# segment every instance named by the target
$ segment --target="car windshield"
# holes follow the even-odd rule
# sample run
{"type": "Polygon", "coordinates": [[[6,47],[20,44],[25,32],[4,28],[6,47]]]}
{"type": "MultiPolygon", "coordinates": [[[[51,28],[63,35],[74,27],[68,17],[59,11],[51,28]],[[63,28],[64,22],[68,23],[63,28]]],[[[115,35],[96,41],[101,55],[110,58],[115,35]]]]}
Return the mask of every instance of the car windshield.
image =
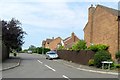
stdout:
{"type": "Polygon", "coordinates": [[[57,54],[55,53],[47,53],[50,54],[57,54]]]}

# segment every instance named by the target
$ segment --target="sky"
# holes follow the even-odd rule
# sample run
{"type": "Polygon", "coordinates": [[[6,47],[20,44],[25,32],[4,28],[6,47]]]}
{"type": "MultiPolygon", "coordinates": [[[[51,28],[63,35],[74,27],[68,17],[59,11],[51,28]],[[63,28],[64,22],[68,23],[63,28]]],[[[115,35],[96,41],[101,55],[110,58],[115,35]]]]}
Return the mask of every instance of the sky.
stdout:
{"type": "Polygon", "coordinates": [[[42,41],[46,39],[46,38],[50,38],[55,37],[53,38],[60,37],[63,39],[67,38],[67,37],[71,36],[71,33],[74,32],[80,39],[84,39],[84,34],[83,30],[88,20],[88,9],[92,3],[94,7],[98,4],[112,8],[117,9],[118,9],[118,1],[116,0],[102,0],[104,1],[98,0],[59,0],[0,0],[0,19],[3,20],[8,21],[14,18],[20,21],[22,24],[21,26],[23,29],[27,34],[24,39],[25,42],[23,46],[22,47],[23,49],[27,49],[30,45],[33,45],[37,47],[41,47],[42,41]]]}

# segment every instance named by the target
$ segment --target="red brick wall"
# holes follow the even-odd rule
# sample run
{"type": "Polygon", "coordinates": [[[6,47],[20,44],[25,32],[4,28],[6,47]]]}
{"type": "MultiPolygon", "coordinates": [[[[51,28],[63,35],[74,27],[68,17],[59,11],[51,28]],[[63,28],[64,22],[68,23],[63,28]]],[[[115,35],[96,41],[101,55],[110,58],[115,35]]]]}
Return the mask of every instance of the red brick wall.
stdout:
{"type": "Polygon", "coordinates": [[[115,54],[118,48],[118,25],[117,16],[114,16],[105,10],[99,7],[97,7],[95,13],[94,12],[94,17],[93,21],[94,19],[93,24],[93,43],[98,44],[105,44],[110,46],[109,49],[109,50],[112,55],[112,59],[116,58],[115,57],[115,54]]]}
{"type": "MultiPolygon", "coordinates": [[[[74,35],[72,35],[68,40],[64,41],[64,44],[67,49],[67,47],[66,46],[70,44],[75,43],[80,40],[74,35]]],[[[71,47],[72,47],[72,46],[71,45],[71,47]]]]}
{"type": "Polygon", "coordinates": [[[84,36],[86,43],[87,41],[87,46],[90,46],[90,38],[92,38],[92,43],[95,44],[105,44],[111,47],[109,47],[109,52],[111,53],[112,57],[112,59],[115,59],[115,54],[118,49],[118,25],[117,16],[115,16],[108,12],[104,9],[100,7],[97,7],[93,16],[93,24],[92,37],[90,36],[91,34],[90,35],[91,29],[91,24],[90,26],[91,22],[90,24],[88,20],[88,25],[85,27],[84,32],[85,36],[84,36]]]}
{"type": "Polygon", "coordinates": [[[55,39],[49,44],[49,48],[52,50],[56,50],[57,48],[57,44],[58,46],[59,42],[60,44],[62,39],[61,38],[57,38],[55,39]]]}

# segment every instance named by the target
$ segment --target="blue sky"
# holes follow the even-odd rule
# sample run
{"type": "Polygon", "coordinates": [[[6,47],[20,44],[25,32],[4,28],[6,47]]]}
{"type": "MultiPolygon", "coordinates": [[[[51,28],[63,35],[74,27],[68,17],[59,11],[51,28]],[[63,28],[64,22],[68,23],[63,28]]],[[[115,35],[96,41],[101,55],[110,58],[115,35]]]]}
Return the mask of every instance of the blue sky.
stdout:
{"type": "Polygon", "coordinates": [[[40,48],[42,41],[43,40],[47,38],[58,37],[64,38],[63,39],[71,35],[72,32],[76,32],[75,33],[80,39],[84,39],[84,35],[83,28],[84,28],[86,23],[87,23],[88,17],[88,9],[92,3],[94,6],[98,4],[106,6],[117,9],[118,8],[118,4],[117,0],[114,1],[114,2],[111,0],[103,0],[105,1],[97,0],[92,0],[91,2],[88,0],[50,0],[42,1],[44,0],[1,0],[0,5],[0,11],[3,11],[1,12],[0,13],[0,19],[3,20],[3,19],[8,21],[12,18],[18,19],[22,24],[22,26],[23,30],[27,32],[28,36],[27,34],[24,39],[25,43],[23,46],[23,49],[25,49],[29,47],[30,45],[34,45],[40,48]]]}

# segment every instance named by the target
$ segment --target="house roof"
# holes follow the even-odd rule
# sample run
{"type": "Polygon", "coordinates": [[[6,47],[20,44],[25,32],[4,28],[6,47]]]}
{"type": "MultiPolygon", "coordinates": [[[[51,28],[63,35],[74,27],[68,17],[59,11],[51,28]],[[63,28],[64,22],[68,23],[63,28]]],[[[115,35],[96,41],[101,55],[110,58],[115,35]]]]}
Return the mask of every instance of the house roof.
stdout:
{"type": "Polygon", "coordinates": [[[42,45],[43,45],[47,42],[48,43],[52,42],[54,39],[47,39],[42,41],[42,45]]]}
{"type": "MultiPolygon", "coordinates": [[[[115,16],[120,16],[120,10],[118,10],[111,8],[101,5],[97,5],[96,9],[98,7],[102,7],[100,8],[104,9],[110,13],[115,16]]],[[[85,30],[85,29],[88,24],[88,21],[84,28],[83,30],[85,30]]]]}
{"type": "Polygon", "coordinates": [[[46,39],[46,42],[49,43],[53,41],[55,39],[46,39]]]}
{"type": "Polygon", "coordinates": [[[68,37],[63,40],[64,41],[65,41],[71,38],[72,37],[68,37]]]}
{"type": "Polygon", "coordinates": [[[68,44],[64,47],[69,48],[71,48],[73,45],[74,44],[76,43],[74,42],[72,42],[68,44]]]}
{"type": "Polygon", "coordinates": [[[120,11],[115,9],[111,8],[101,5],[97,5],[97,7],[100,7],[104,9],[110,13],[116,16],[118,16],[118,13],[120,16],[120,11]]]}

